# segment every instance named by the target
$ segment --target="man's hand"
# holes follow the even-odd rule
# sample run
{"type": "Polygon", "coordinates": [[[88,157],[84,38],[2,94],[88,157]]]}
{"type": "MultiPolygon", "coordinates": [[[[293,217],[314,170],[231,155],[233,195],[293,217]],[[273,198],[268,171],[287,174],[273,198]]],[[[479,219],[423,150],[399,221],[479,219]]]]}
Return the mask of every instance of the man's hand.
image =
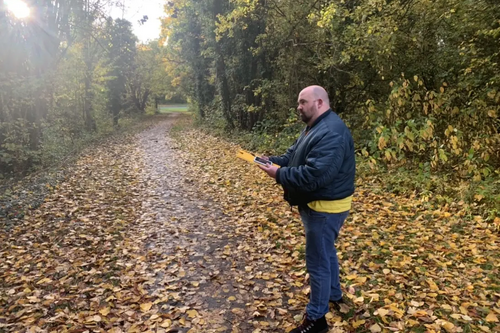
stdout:
{"type": "Polygon", "coordinates": [[[268,164],[270,165],[258,165],[259,168],[263,170],[271,177],[275,179],[276,179],[276,175],[278,168],[278,167],[268,164]]]}

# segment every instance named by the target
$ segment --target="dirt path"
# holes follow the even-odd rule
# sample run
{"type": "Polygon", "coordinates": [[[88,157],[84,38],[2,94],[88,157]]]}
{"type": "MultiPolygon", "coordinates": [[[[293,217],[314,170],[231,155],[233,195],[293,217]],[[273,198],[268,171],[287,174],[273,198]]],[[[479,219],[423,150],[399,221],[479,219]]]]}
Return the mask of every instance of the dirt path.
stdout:
{"type": "Polygon", "coordinates": [[[148,184],[147,197],[142,198],[144,215],[137,227],[139,232],[147,233],[145,245],[157,256],[166,257],[171,261],[167,270],[158,272],[152,291],[161,293],[166,286],[172,296],[166,304],[168,310],[182,314],[187,308],[196,310],[197,314],[193,312],[192,325],[186,324],[204,332],[251,332],[244,309],[246,303],[253,303],[254,299],[251,291],[256,285],[246,285],[238,281],[238,274],[234,274],[235,269],[244,269],[244,262],[238,253],[229,251],[238,247],[239,239],[234,237],[235,229],[231,219],[223,214],[220,205],[209,198],[191,179],[197,175],[187,174],[184,164],[189,162],[180,153],[176,144],[168,135],[173,120],[163,122],[152,129],[141,134],[139,148],[142,152],[145,163],[144,169],[141,174],[143,182],[148,184]]]}

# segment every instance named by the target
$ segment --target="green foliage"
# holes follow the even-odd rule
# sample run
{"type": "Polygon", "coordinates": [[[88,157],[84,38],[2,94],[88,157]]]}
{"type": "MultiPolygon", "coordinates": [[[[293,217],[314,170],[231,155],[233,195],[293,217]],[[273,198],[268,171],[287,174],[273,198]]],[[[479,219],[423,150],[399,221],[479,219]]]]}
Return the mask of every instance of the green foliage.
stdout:
{"type": "Polygon", "coordinates": [[[136,39],[131,30],[132,25],[128,21],[119,19],[113,20],[109,18],[106,23],[104,39],[108,42],[107,65],[109,68],[107,84],[108,100],[108,110],[111,112],[114,126],[118,126],[118,121],[121,112],[126,112],[131,107],[126,105],[127,97],[126,99],[127,78],[132,76],[136,50],[135,45],[136,39]]]}
{"type": "Polygon", "coordinates": [[[488,100],[469,100],[468,105],[464,105],[461,100],[465,92],[456,88],[449,88],[446,83],[437,91],[426,89],[420,79],[416,75],[413,80],[402,79],[400,84],[394,85],[386,103],[381,105],[381,111],[369,100],[365,110],[367,125],[374,128],[373,137],[369,145],[369,151],[377,159],[390,164],[406,164],[411,158],[411,163],[429,162],[433,170],[457,170],[460,177],[473,176],[476,181],[491,176],[494,171],[491,167],[500,161],[499,156],[500,137],[497,132],[494,115],[499,106],[489,105],[488,100]]]}
{"type": "Polygon", "coordinates": [[[427,205],[440,205],[444,207],[460,207],[472,215],[482,214],[487,221],[492,221],[500,215],[500,180],[497,175],[473,182],[466,180],[457,180],[455,174],[443,172],[433,172],[430,163],[422,163],[416,166],[390,167],[381,165],[374,169],[371,158],[357,156],[357,185],[361,186],[368,182],[378,186],[380,193],[389,191],[398,195],[417,198],[427,205]]]}
{"type": "Polygon", "coordinates": [[[0,164],[11,165],[14,170],[21,170],[32,161],[36,161],[38,158],[38,152],[30,148],[30,135],[29,131],[30,127],[29,123],[25,119],[19,118],[9,122],[0,122],[0,131],[2,134],[3,139],[0,148],[0,164]]]}
{"type": "Polygon", "coordinates": [[[297,93],[308,84],[323,85],[329,93],[332,107],[352,129],[358,151],[372,171],[405,169],[423,176],[408,186],[416,189],[421,182],[421,190],[441,191],[440,186],[432,185],[440,174],[448,175],[449,183],[463,183],[478,193],[483,185],[487,194],[482,202],[495,199],[496,191],[489,191],[488,181],[497,179],[500,162],[500,38],[500,7],[490,0],[422,0],[400,1],[372,0],[320,2],[313,0],[299,2],[288,0],[233,0],[223,6],[217,1],[176,0],[166,7],[170,15],[164,22],[164,35],[169,38],[168,53],[182,60],[180,67],[168,69],[197,107],[202,123],[222,133],[236,137],[244,137],[250,148],[262,151],[282,148],[290,142],[295,128],[289,126],[289,109],[294,108],[297,93]],[[243,135],[241,130],[253,131],[243,135]]]}
{"type": "Polygon", "coordinates": [[[166,49],[157,41],[152,41],[146,45],[142,44],[137,47],[137,54],[134,65],[134,70],[127,86],[129,97],[132,103],[138,111],[143,112],[147,111],[151,113],[155,113],[159,112],[159,104],[164,104],[170,101],[174,103],[185,103],[185,98],[182,91],[172,85],[172,79],[168,74],[165,69],[167,61],[166,58],[166,49]]]}
{"type": "Polygon", "coordinates": [[[124,20],[107,18],[102,10],[104,4],[102,0],[76,1],[63,0],[58,2],[48,1],[32,5],[39,7],[27,21],[21,21],[12,16],[4,6],[0,6],[0,173],[11,174],[23,173],[37,166],[51,164],[95,139],[108,134],[137,113],[144,113],[147,106],[154,106],[160,100],[171,97],[181,99],[178,93],[172,93],[170,80],[165,70],[164,49],[156,42],[136,48],[136,38],[132,33],[130,23],[124,20]]]}

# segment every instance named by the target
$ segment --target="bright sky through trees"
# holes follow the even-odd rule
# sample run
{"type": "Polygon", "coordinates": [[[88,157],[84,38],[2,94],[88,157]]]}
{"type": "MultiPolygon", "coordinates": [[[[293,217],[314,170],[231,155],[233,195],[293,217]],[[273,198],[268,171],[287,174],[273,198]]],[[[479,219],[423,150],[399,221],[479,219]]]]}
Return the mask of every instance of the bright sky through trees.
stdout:
{"type": "Polygon", "coordinates": [[[6,6],[11,13],[16,17],[22,19],[20,18],[25,18],[29,16],[30,12],[30,9],[26,3],[22,1],[18,0],[5,0],[5,2],[6,6]]]}
{"type": "Polygon", "coordinates": [[[109,15],[115,18],[124,18],[132,23],[133,31],[138,38],[140,42],[145,42],[149,40],[159,39],[161,27],[160,17],[164,15],[164,8],[163,10],[164,2],[161,0],[145,0],[141,1],[133,0],[121,0],[117,2],[110,8],[109,15]],[[149,18],[143,23],[138,22],[145,16],[149,18]]]}

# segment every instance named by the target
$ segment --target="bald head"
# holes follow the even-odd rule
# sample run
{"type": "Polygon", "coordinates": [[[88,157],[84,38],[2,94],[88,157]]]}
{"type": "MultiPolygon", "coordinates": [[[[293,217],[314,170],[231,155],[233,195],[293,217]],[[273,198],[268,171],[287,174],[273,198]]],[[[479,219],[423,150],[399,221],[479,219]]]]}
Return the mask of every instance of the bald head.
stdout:
{"type": "Polygon", "coordinates": [[[327,109],[329,109],[330,108],[329,103],[329,99],[328,94],[324,88],[320,86],[316,85],[312,85],[312,86],[307,87],[303,90],[308,89],[310,89],[316,100],[317,99],[321,99],[326,106],[328,106],[327,109]]]}
{"type": "Polygon", "coordinates": [[[304,122],[310,126],[319,116],[330,109],[330,104],[328,94],[324,88],[316,85],[312,85],[305,88],[300,92],[298,99],[298,106],[297,108],[300,113],[301,118],[304,122]]]}

